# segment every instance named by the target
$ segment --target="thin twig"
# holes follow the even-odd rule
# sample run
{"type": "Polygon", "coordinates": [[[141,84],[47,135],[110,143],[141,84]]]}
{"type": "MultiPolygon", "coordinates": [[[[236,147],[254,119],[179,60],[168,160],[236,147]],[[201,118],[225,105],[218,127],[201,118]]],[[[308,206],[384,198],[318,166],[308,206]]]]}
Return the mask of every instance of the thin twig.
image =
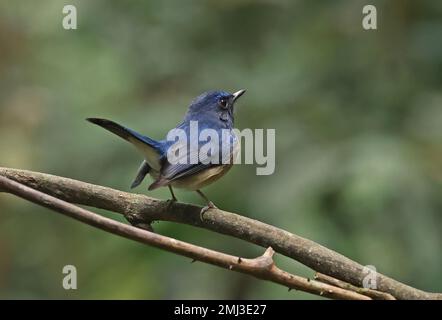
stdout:
{"type": "MultiPolygon", "coordinates": [[[[156,220],[170,221],[192,225],[235,237],[261,246],[265,248],[271,246],[276,252],[292,258],[317,271],[361,288],[365,276],[364,267],[356,262],[336,252],[307,239],[268,224],[236,214],[216,209],[207,211],[204,216],[204,221],[199,220],[201,207],[180,203],[163,201],[143,195],[124,192],[71,179],[36,172],[0,167],[0,174],[38,190],[69,202],[95,207],[123,214],[129,222],[136,225],[143,224],[147,225],[156,220]]],[[[398,299],[442,299],[442,294],[425,292],[414,288],[381,274],[377,273],[376,281],[378,290],[392,295],[398,299]]]]}
{"type": "Polygon", "coordinates": [[[376,300],[396,300],[392,295],[387,293],[367,288],[363,288],[357,287],[345,282],[340,280],[321,273],[316,273],[314,277],[315,280],[335,286],[362,294],[376,300]]]}
{"type": "Polygon", "coordinates": [[[253,259],[241,258],[201,247],[125,224],[99,215],[21,184],[10,179],[0,176],[0,189],[32,202],[43,206],[97,228],[117,235],[200,261],[227,269],[236,271],[283,285],[287,287],[335,299],[371,300],[371,298],[358,293],[313,280],[309,280],[289,273],[278,268],[273,261],[274,251],[270,246],[262,256],[253,259]]]}

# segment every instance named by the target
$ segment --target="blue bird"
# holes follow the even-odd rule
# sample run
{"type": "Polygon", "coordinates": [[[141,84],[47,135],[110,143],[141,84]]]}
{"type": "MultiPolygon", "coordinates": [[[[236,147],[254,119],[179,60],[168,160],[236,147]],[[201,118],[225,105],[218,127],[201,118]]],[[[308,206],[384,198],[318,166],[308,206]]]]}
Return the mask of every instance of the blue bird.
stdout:
{"type": "Polygon", "coordinates": [[[185,152],[179,155],[179,159],[184,161],[169,161],[169,157],[172,147],[180,147],[180,143],[166,139],[158,141],[143,135],[109,120],[97,118],[88,118],[87,120],[115,134],[131,143],[145,157],[130,188],[134,188],[141,184],[148,173],[154,180],[147,190],[153,190],[160,187],[167,186],[172,196],[172,201],[177,201],[172,187],[195,191],[208,203],[201,211],[201,215],[210,208],[217,208],[204,194],[200,189],[212,183],[220,178],[230,169],[239,150],[239,142],[233,130],[234,120],[234,105],[238,98],[244,94],[245,90],[240,90],[232,94],[222,91],[211,91],[203,93],[191,103],[183,120],[175,129],[180,129],[186,133],[187,140],[181,141],[182,146],[195,146],[193,152],[191,147],[182,148],[185,152]],[[198,126],[198,134],[205,129],[210,129],[218,134],[218,149],[213,149],[202,156],[200,152],[208,142],[212,147],[216,147],[216,140],[198,141],[192,141],[191,126],[196,122],[198,126]],[[196,152],[199,156],[196,161],[190,161],[196,152]],[[229,148],[222,147],[222,143],[227,143],[229,148]],[[222,161],[226,158],[230,161],[222,161]]]}

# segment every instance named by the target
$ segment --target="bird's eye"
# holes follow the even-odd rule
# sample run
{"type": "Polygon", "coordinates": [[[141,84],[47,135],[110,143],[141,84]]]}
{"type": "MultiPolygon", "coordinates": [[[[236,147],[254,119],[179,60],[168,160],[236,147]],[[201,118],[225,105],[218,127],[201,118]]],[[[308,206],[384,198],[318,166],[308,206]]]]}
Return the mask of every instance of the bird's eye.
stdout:
{"type": "Polygon", "coordinates": [[[228,103],[227,99],[225,98],[221,98],[219,101],[219,103],[222,108],[226,108],[228,103]]]}

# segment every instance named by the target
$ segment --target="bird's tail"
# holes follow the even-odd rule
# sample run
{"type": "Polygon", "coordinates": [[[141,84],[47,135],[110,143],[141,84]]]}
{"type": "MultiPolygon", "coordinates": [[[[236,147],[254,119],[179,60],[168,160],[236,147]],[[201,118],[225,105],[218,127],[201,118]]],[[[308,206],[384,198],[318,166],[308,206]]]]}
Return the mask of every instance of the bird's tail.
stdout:
{"type": "MultiPolygon", "coordinates": [[[[85,120],[100,126],[124,139],[129,142],[137,148],[144,156],[147,166],[159,172],[161,166],[160,164],[160,160],[162,152],[162,147],[161,143],[146,136],[144,136],[130,129],[109,120],[97,118],[89,118],[85,120]]],[[[138,176],[134,182],[135,184],[140,177],[139,177],[145,170],[149,171],[149,169],[140,167],[138,176]]],[[[141,183],[142,179],[139,181],[141,183]]]]}
{"type": "Polygon", "coordinates": [[[144,160],[141,164],[138,170],[136,178],[134,180],[131,185],[131,189],[135,188],[136,187],[141,184],[145,177],[149,172],[151,168],[150,167],[148,163],[144,160]]]}

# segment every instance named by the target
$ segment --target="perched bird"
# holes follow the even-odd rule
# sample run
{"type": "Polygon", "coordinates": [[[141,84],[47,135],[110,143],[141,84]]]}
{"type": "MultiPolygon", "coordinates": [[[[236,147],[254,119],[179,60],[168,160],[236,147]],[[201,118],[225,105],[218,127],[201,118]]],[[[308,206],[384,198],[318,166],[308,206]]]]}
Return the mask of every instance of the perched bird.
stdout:
{"type": "Polygon", "coordinates": [[[152,190],[167,185],[172,195],[172,202],[177,200],[173,191],[173,187],[195,191],[207,202],[207,206],[202,209],[201,214],[210,208],[217,208],[199,189],[212,183],[220,178],[230,169],[239,150],[239,142],[233,130],[234,120],[234,105],[238,98],[244,94],[245,90],[241,90],[232,94],[222,91],[212,91],[204,93],[197,97],[190,105],[183,121],[172,130],[180,129],[187,134],[186,142],[181,140],[188,146],[179,158],[187,161],[169,162],[168,152],[176,143],[167,139],[157,141],[109,120],[97,118],[88,118],[87,120],[100,126],[126,140],[136,147],[143,155],[144,159],[139,168],[136,177],[131,186],[132,189],[141,184],[146,175],[150,174],[154,180],[148,189],[152,190]],[[217,140],[201,141],[196,136],[197,141],[192,141],[191,126],[197,122],[199,133],[206,129],[211,129],[218,134],[218,153],[210,152],[201,156],[195,161],[189,161],[198,152],[208,143],[217,144],[217,140]],[[221,147],[222,143],[230,144],[230,148],[221,147]],[[230,159],[227,163],[222,159],[230,159]],[[190,145],[197,146],[192,149],[190,145]]]}

